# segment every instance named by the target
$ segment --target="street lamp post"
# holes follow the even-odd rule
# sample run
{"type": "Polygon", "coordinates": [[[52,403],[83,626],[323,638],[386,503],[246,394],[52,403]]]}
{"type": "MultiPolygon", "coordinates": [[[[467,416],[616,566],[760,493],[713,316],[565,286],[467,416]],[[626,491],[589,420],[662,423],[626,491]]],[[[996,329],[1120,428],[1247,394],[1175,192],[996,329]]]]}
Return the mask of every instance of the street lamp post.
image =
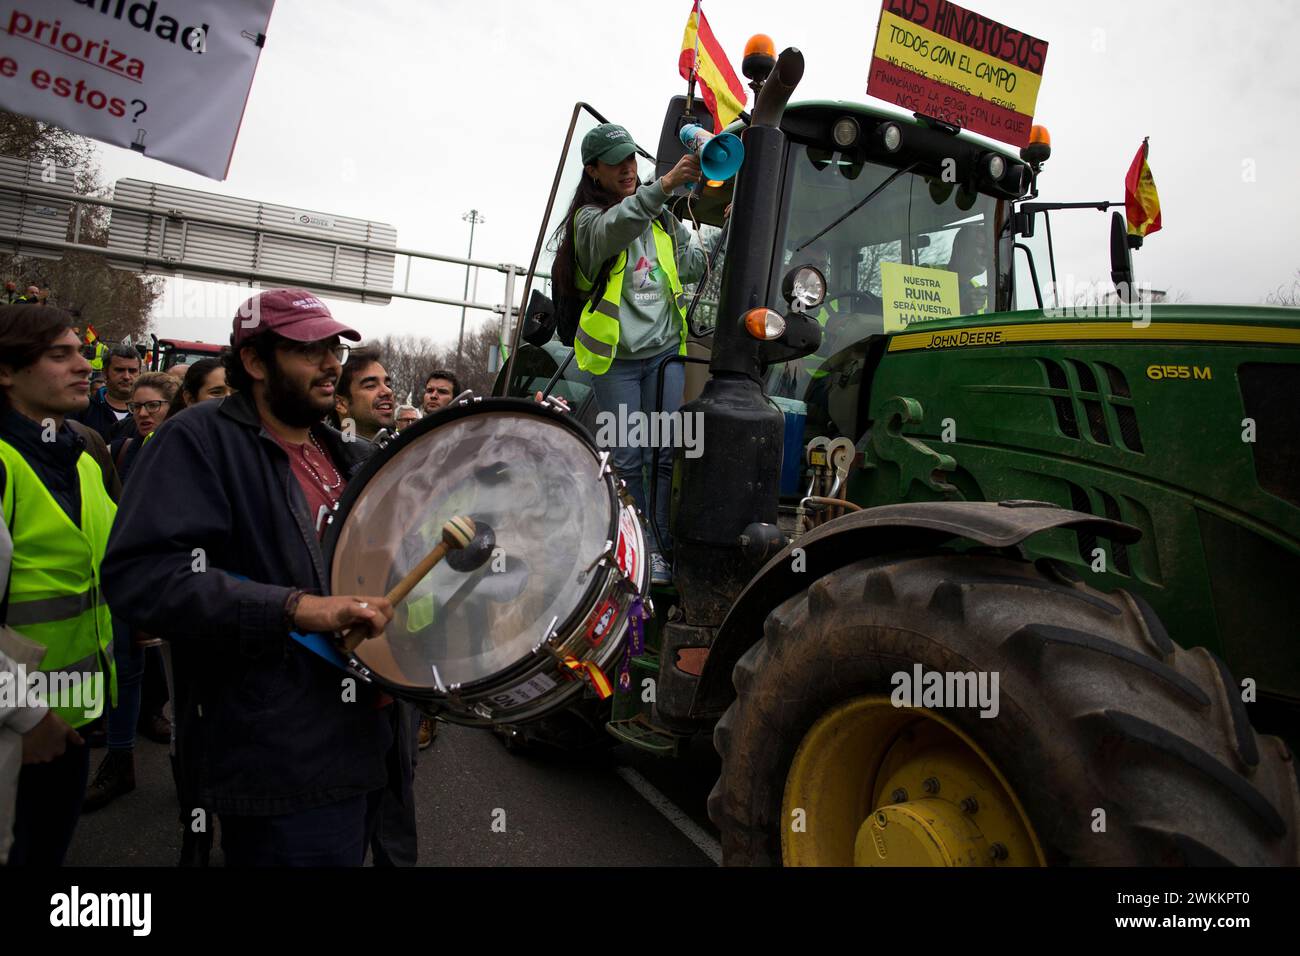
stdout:
{"type": "MultiPolygon", "coordinates": [[[[482,223],[486,220],[476,209],[472,210],[462,216],[463,221],[469,222],[471,226],[467,259],[472,259],[474,229],[476,224],[482,223]]],[[[463,305],[460,326],[457,354],[457,372],[459,373],[463,347],[464,330],[467,306],[463,305]]],[[[463,301],[468,299],[470,276],[471,267],[467,263],[465,285],[463,295],[463,301]]]]}

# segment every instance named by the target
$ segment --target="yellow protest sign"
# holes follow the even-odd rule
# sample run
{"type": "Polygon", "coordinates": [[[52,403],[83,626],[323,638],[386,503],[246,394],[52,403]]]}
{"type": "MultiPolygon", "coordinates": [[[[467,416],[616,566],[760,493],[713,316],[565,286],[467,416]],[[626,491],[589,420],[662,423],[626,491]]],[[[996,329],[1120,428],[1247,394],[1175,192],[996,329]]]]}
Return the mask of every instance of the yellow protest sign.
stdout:
{"type": "Polygon", "coordinates": [[[884,261],[881,265],[882,295],[884,306],[884,329],[886,333],[901,331],[919,323],[938,321],[955,317],[961,314],[960,296],[957,273],[945,270],[884,261]]]}
{"type": "Polygon", "coordinates": [[[884,0],[873,50],[867,92],[895,105],[1019,147],[1028,146],[1048,43],[946,0],[884,0]]]}

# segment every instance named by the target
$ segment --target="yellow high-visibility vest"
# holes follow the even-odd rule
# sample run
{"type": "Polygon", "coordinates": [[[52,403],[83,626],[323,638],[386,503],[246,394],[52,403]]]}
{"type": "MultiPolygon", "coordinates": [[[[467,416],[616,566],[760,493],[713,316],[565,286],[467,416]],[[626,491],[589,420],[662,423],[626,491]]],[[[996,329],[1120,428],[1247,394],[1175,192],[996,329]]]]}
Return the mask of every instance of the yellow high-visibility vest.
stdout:
{"type": "MultiPolygon", "coordinates": [[[[823,367],[826,358],[815,352],[803,358],[804,367],[812,380],[820,379],[829,374],[823,367]]],[[[830,318],[839,316],[839,310],[831,307],[828,303],[824,303],[815,317],[823,331],[823,337],[830,318]]]]}
{"type": "MultiPolygon", "coordinates": [[[[575,356],[579,368],[594,375],[601,375],[608,371],[616,354],[620,330],[621,295],[627,260],[627,250],[623,250],[616,259],[601,297],[587,302],[581,314],[574,340],[575,356]]],[[[683,288],[678,273],[672,239],[656,219],[652,227],[657,258],[666,275],[672,296],[672,303],[680,321],[680,354],[685,356],[688,330],[685,315],[678,300],[683,288]]],[[[575,284],[579,292],[588,293],[594,286],[577,265],[575,256],[575,284]]]]}
{"type": "Polygon", "coordinates": [[[94,707],[106,708],[116,697],[116,673],[112,645],[112,619],[101,590],[100,569],[116,509],[105,489],[101,470],[89,453],[83,452],[77,460],[81,507],[80,524],[74,524],[18,450],[0,439],[0,457],[6,471],[2,497],[4,521],[12,527],[13,547],[7,624],[28,639],[46,648],[39,670],[56,677],[47,680],[47,705],[73,727],[85,726],[95,718],[94,707]]]}

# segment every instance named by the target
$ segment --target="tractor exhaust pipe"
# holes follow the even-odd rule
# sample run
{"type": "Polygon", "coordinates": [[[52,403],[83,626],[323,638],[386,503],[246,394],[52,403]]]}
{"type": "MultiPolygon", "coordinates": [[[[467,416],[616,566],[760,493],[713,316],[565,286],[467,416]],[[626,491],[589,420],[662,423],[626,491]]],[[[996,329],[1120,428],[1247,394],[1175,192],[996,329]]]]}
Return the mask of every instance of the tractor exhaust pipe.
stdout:
{"type": "Polygon", "coordinates": [[[802,53],[796,48],[787,48],[780,55],[774,68],[766,80],[757,98],[751,121],[751,127],[779,127],[784,110],[803,75],[805,63],[802,53]]]}

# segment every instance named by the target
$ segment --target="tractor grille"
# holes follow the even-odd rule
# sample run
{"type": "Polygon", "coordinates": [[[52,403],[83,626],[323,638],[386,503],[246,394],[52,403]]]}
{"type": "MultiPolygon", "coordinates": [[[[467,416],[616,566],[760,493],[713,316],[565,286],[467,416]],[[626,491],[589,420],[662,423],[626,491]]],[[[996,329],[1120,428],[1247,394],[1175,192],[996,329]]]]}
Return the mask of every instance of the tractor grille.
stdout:
{"type": "Polygon", "coordinates": [[[1131,398],[1131,392],[1128,384],[1122,372],[1116,367],[1108,363],[1098,363],[1106,372],[1111,391],[1116,397],[1131,398]]]}
{"type": "Polygon", "coordinates": [[[1293,504],[1300,505],[1300,399],[1300,364],[1248,363],[1239,366],[1238,377],[1246,416],[1254,420],[1256,427],[1256,440],[1251,446],[1258,483],[1264,490],[1293,504]]]}
{"type": "MultiPolygon", "coordinates": [[[[1131,576],[1131,568],[1126,544],[1118,542],[1112,542],[1112,548],[1115,566],[1118,572],[1126,576],[1131,576]]],[[[1106,492],[1099,489],[1098,493],[1102,500],[1105,516],[1109,519],[1117,522],[1122,520],[1119,508],[1115,498],[1106,492]]]]}
{"type": "MultiPolygon", "coordinates": [[[[1079,554],[1081,559],[1085,564],[1091,564],[1094,550],[1097,546],[1097,537],[1090,532],[1080,531],[1076,533],[1079,554]]],[[[1071,509],[1078,512],[1092,514],[1092,509],[1087,493],[1080,487],[1072,482],[1068,483],[1071,497],[1071,509]]]]}
{"type": "MultiPolygon", "coordinates": [[[[1080,435],[1071,398],[1064,396],[1052,396],[1051,400],[1053,404],[1059,429],[1069,438],[1078,439],[1080,435]]],[[[1049,359],[1040,359],[1046,371],[1049,388],[1065,392],[1070,391],[1064,371],[1058,363],[1049,359]]]]}
{"type": "MultiPolygon", "coordinates": [[[[1110,547],[1105,549],[1112,572],[1126,576],[1133,576],[1127,546],[1121,543],[1110,541],[1110,547]]],[[[1092,503],[1088,490],[1072,482],[1067,482],[1071,499],[1070,506],[1072,510],[1089,514],[1098,514],[1092,503]]],[[[1093,552],[1098,546],[1098,537],[1091,532],[1079,531],[1076,535],[1080,559],[1087,565],[1091,565],[1094,559],[1093,552]]],[[[1123,521],[1118,503],[1112,495],[1099,489],[1092,489],[1102,505],[1102,516],[1115,521],[1123,521]]]]}
{"type": "Polygon", "coordinates": [[[1133,451],[1140,453],[1144,451],[1135,410],[1131,406],[1125,405],[1113,405],[1120,427],[1120,435],[1123,445],[1133,451]]]}
{"type": "Polygon", "coordinates": [[[1099,445],[1114,446],[1118,439],[1119,447],[1135,453],[1142,453],[1144,449],[1136,412],[1133,406],[1130,386],[1121,370],[1110,363],[1092,363],[1071,359],[1061,362],[1051,359],[1039,358],[1045,373],[1058,428],[1065,437],[1077,440],[1081,438],[1080,421],[1085,421],[1091,440],[1099,445]],[[1103,392],[1097,370],[1103,370],[1107,389],[1103,392]],[[1107,407],[1113,414],[1113,418],[1107,415],[1107,407]]]}

